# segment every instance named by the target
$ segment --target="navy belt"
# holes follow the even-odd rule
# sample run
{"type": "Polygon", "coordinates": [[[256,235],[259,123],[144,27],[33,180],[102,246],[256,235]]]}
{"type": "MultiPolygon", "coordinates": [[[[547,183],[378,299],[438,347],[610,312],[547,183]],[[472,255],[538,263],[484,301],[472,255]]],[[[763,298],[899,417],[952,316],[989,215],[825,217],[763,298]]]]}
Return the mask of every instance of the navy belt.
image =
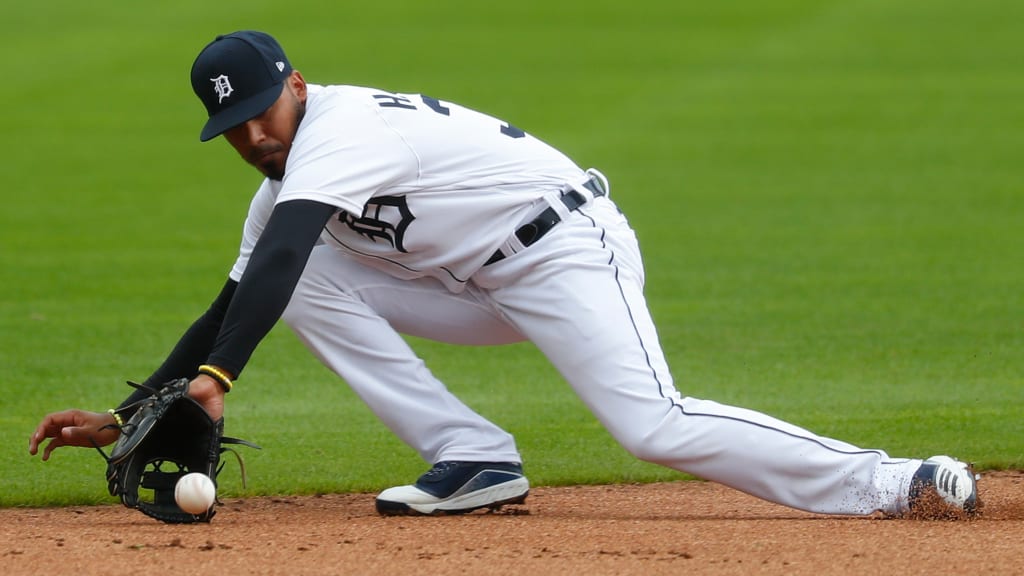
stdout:
{"type": "MultiPolygon", "coordinates": [[[[524,248],[530,246],[539,240],[562,220],[555,208],[549,206],[536,217],[515,230],[514,234],[522,244],[524,248]]],[[[570,212],[576,210],[581,206],[587,203],[588,199],[585,195],[573,189],[569,188],[558,197],[561,202],[570,212]]],[[[596,176],[592,176],[582,185],[596,197],[604,196],[606,193],[600,180],[596,176]]],[[[485,263],[484,266],[492,264],[508,257],[500,247],[485,263]]]]}

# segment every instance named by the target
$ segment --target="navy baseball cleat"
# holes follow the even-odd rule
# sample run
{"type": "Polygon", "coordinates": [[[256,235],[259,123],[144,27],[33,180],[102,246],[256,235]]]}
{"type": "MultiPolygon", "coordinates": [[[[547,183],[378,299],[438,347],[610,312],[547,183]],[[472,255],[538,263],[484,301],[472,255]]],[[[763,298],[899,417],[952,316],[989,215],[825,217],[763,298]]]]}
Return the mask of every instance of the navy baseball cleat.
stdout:
{"type": "Polygon", "coordinates": [[[436,464],[418,479],[415,484],[390,488],[379,494],[376,500],[376,509],[380,515],[410,515],[459,514],[482,508],[497,509],[506,504],[522,504],[529,493],[529,482],[523,474],[521,465],[517,463],[443,461],[436,464]]]}
{"type": "Polygon", "coordinates": [[[982,506],[977,493],[977,477],[969,465],[948,456],[934,456],[924,461],[912,478],[909,493],[909,513],[910,517],[935,518],[948,518],[952,519],[976,515],[982,506]]]}

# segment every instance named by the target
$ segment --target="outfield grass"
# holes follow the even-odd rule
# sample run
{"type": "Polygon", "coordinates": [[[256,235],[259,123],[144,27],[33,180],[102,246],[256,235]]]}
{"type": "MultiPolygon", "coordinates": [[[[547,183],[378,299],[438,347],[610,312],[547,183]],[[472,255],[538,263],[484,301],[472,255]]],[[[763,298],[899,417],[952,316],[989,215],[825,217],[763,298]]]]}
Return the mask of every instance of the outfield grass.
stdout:
{"type": "MultiPolygon", "coordinates": [[[[829,435],[908,457],[950,452],[989,468],[1024,467],[1024,231],[1024,87],[1023,4],[996,0],[705,2],[413,2],[402,0],[348,9],[329,2],[178,2],[166,7],[118,0],[100,6],[66,1],[8,7],[3,24],[7,86],[0,95],[2,150],[7,176],[0,222],[0,458],[1,506],[108,502],[100,457],[90,450],[62,450],[45,464],[26,455],[27,436],[45,412],[73,406],[105,410],[129,392],[122,380],[145,378],[219,289],[237,247],[239,228],[258,177],[222,142],[198,143],[203,110],[188,86],[187,73],[197,50],[217,33],[251,26],[275,33],[309,82],[373,85],[398,91],[420,91],[496,114],[607,173],[645,248],[650,303],[679,386],[687,394],[760,409],[829,435]]],[[[343,384],[315,362],[286,330],[277,328],[256,354],[228,405],[228,433],[257,441],[265,450],[245,453],[251,484],[244,490],[230,462],[221,488],[229,494],[370,490],[411,480],[425,466],[378,423],[343,384]]],[[[430,365],[465,401],[516,434],[534,484],[665,480],[682,475],[634,460],[614,443],[531,346],[465,349],[413,341],[430,365]]]]}

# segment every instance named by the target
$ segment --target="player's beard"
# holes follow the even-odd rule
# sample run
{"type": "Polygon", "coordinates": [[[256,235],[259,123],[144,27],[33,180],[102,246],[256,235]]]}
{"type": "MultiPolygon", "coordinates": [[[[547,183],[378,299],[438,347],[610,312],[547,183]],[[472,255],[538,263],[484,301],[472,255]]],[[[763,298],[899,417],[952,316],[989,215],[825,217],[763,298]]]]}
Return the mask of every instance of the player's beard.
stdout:
{"type": "Polygon", "coordinates": [[[299,127],[304,117],[306,109],[305,103],[296,98],[293,103],[295,114],[295,122],[287,146],[281,143],[273,144],[261,149],[258,149],[255,155],[258,157],[278,152],[284,153],[282,158],[278,159],[268,157],[265,162],[255,162],[257,168],[268,178],[272,180],[279,181],[283,180],[286,170],[287,159],[299,127]]]}

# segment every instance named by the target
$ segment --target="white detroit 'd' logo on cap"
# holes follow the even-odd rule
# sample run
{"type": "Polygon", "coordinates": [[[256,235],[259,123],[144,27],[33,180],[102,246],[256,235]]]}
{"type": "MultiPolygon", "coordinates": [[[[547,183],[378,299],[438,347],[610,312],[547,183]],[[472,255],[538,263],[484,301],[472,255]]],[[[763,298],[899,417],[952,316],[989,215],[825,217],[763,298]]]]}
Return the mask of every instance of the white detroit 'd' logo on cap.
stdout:
{"type": "Polygon", "coordinates": [[[214,89],[218,97],[218,104],[222,103],[223,99],[227,98],[233,93],[233,89],[227,76],[223,74],[215,78],[210,79],[214,85],[214,89]]]}

